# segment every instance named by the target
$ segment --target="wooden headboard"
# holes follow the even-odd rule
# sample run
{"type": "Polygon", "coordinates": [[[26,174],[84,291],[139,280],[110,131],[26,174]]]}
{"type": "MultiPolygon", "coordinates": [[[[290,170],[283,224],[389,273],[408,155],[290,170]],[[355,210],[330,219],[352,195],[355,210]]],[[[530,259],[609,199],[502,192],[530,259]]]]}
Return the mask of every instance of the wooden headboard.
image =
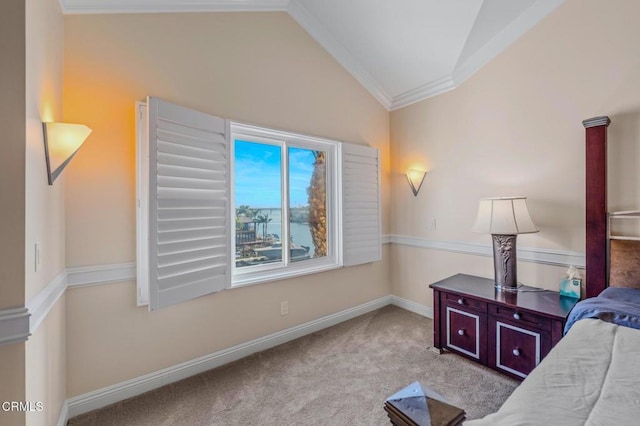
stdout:
{"type": "Polygon", "coordinates": [[[609,116],[591,118],[583,121],[586,132],[586,168],[585,172],[586,182],[586,266],[585,289],[586,297],[595,297],[607,287],[607,260],[608,244],[607,219],[607,128],[610,123],[609,116]]]}

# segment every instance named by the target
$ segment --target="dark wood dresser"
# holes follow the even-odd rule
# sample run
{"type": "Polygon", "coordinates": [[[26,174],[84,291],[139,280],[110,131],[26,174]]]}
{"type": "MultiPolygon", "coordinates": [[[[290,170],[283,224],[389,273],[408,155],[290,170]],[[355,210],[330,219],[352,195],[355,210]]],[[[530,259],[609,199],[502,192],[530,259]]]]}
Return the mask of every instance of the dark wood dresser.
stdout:
{"type": "Polygon", "coordinates": [[[464,274],[458,274],[430,285],[434,293],[434,347],[439,350],[446,349],[519,379],[525,378],[539,363],[562,337],[564,324],[569,313],[578,300],[562,296],[557,292],[522,285],[517,292],[496,291],[493,280],[464,274]]]}

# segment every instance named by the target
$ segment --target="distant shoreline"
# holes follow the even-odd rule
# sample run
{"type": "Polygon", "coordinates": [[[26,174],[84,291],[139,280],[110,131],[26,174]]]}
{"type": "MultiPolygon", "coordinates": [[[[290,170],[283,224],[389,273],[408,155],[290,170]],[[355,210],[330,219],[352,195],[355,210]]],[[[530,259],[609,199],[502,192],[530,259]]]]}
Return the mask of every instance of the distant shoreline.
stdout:
{"type": "MultiPolygon", "coordinates": [[[[309,206],[301,206],[299,207],[293,207],[289,209],[290,215],[290,222],[295,223],[308,224],[309,216],[309,206]]],[[[273,219],[274,222],[279,222],[281,219],[281,208],[264,208],[260,207],[254,209],[258,211],[257,215],[258,214],[269,214],[269,217],[273,219]]],[[[236,211],[238,208],[236,206],[236,211]]]]}

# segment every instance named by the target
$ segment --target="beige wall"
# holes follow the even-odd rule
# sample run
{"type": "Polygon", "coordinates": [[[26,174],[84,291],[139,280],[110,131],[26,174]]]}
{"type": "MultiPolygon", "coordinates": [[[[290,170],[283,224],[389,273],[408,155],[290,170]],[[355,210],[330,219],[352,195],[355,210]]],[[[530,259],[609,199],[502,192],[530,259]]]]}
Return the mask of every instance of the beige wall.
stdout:
{"type": "MultiPolygon", "coordinates": [[[[3,383],[0,387],[0,403],[7,401],[25,401],[25,343],[15,343],[7,345],[0,345],[0,358],[1,362],[0,369],[0,383],[3,383]]],[[[25,414],[21,412],[10,412],[0,411],[0,424],[5,425],[22,425],[25,420],[25,414]]]]}
{"type": "MultiPolygon", "coordinates": [[[[44,153],[42,121],[62,121],[63,26],[64,22],[58,0],[31,0],[26,2],[26,115],[26,179],[25,236],[26,301],[32,298],[65,269],[64,210],[64,172],[52,186],[48,186],[44,153]],[[39,270],[35,272],[35,253],[34,246],[37,241],[40,245],[41,264],[39,270]]],[[[27,412],[26,425],[49,425],[56,424],[66,394],[65,323],[65,304],[63,295],[27,342],[25,348],[25,385],[27,401],[43,403],[44,411],[27,412]]]]}
{"type": "MultiPolygon", "coordinates": [[[[0,129],[2,129],[2,155],[0,155],[0,207],[3,211],[0,223],[0,233],[2,240],[0,247],[0,308],[23,306],[25,299],[24,274],[25,190],[25,99],[24,95],[25,79],[25,8],[23,0],[7,0],[0,3],[0,84],[0,129]]],[[[25,396],[24,365],[24,342],[0,346],[0,402],[9,401],[23,401],[25,396]]],[[[24,420],[24,413],[7,413],[0,410],[0,424],[21,424],[24,420]]]]}
{"type": "Polygon", "coordinates": [[[25,356],[26,371],[25,376],[27,401],[43,403],[43,411],[31,411],[26,414],[26,425],[33,426],[45,426],[57,424],[63,403],[66,398],[66,355],[65,328],[65,299],[63,295],[58,301],[38,328],[26,343],[25,356]]]}
{"type": "Polygon", "coordinates": [[[31,0],[26,3],[26,110],[27,114],[26,121],[26,244],[25,251],[26,273],[26,300],[30,299],[65,269],[64,212],[64,172],[52,186],[48,186],[44,151],[42,121],[62,121],[63,28],[64,23],[58,0],[31,0]],[[35,242],[40,244],[41,267],[35,272],[35,242]]]}
{"type": "MultiPolygon", "coordinates": [[[[637,208],[640,201],[638,136],[640,132],[640,59],[634,53],[640,30],[635,21],[640,5],[633,1],[569,0],[456,90],[388,114],[361,86],[284,13],[69,16],[65,17],[64,120],[84,122],[95,131],[66,172],[67,267],[135,261],[134,172],[134,102],[151,95],[227,118],[380,147],[383,155],[384,232],[433,240],[489,244],[489,236],[470,232],[479,197],[503,195],[527,195],[530,211],[541,233],[519,236],[519,246],[553,250],[584,251],[584,130],[580,121],[595,115],[610,114],[611,209],[637,208]],[[418,165],[430,170],[420,195],[413,198],[402,172],[418,165]]],[[[391,270],[393,293],[425,305],[432,305],[427,284],[460,271],[490,277],[493,273],[491,258],[392,245],[384,250],[385,262],[227,291],[151,313],[135,306],[135,283],[128,282],[68,290],[66,303],[67,331],[67,395],[71,397],[256,338],[388,294],[389,266],[391,270]],[[290,315],[279,316],[279,301],[289,300],[290,315]]],[[[521,261],[518,276],[526,284],[555,289],[565,268],[521,261]]]]}
{"type": "MultiPolygon", "coordinates": [[[[540,233],[518,236],[518,246],[584,252],[585,227],[584,166],[584,129],[580,121],[593,116],[609,115],[614,123],[609,128],[610,154],[610,206],[612,210],[640,208],[640,137],[640,58],[637,54],[637,41],[640,37],[640,29],[635,18],[640,15],[640,3],[635,1],[567,0],[564,4],[457,89],[391,113],[392,167],[392,233],[434,240],[490,243],[490,236],[471,233],[479,197],[525,195],[534,221],[540,228],[540,233]],[[429,173],[419,197],[412,196],[401,174],[411,165],[427,166],[429,173]]],[[[415,248],[393,246],[393,293],[431,306],[431,294],[425,285],[456,272],[465,272],[490,277],[493,273],[491,259],[415,248]],[[418,278],[409,271],[421,264],[418,278]]],[[[527,284],[556,290],[564,268],[519,262],[519,279],[527,284]]]]}
{"type": "MultiPolygon", "coordinates": [[[[383,158],[384,230],[388,229],[389,116],[387,111],[285,13],[190,14],[65,16],[64,120],[86,123],[95,130],[66,171],[67,267],[135,261],[134,102],[151,95],[216,115],[251,123],[379,147],[383,158]]],[[[371,264],[299,278],[229,290],[150,313],[135,306],[135,285],[131,282],[68,290],[67,296],[67,349],[68,359],[67,393],[70,397],[179,363],[390,294],[386,262],[371,264]],[[282,300],[289,300],[290,314],[282,318],[278,310],[282,300]]]]}
{"type": "Polygon", "coordinates": [[[23,0],[10,0],[0,3],[0,89],[0,127],[2,131],[2,154],[0,158],[0,206],[3,211],[0,227],[3,242],[0,246],[0,308],[24,305],[24,286],[25,184],[25,55],[25,9],[23,0]]]}

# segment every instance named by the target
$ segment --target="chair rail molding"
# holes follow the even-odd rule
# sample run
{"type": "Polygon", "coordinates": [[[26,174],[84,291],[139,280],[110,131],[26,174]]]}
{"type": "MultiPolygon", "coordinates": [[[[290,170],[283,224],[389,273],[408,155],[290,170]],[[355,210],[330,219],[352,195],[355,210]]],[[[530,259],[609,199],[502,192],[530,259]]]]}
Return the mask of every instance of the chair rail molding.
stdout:
{"type": "MultiPolygon", "coordinates": [[[[68,288],[81,287],[135,281],[136,277],[136,262],[127,263],[72,267],[56,276],[49,284],[27,302],[26,307],[16,307],[0,309],[0,344],[27,340],[30,335],[34,333],[58,300],[68,288]]],[[[382,244],[392,244],[465,254],[491,257],[493,252],[490,245],[464,242],[430,240],[425,238],[390,234],[384,234],[382,238],[382,244]]],[[[568,266],[573,265],[579,268],[585,268],[585,254],[581,252],[540,248],[518,247],[518,259],[522,261],[559,266],[568,266]]],[[[433,314],[427,307],[396,298],[393,303],[406,309],[431,318],[433,314]]]]}
{"type": "MultiPolygon", "coordinates": [[[[404,246],[421,248],[465,254],[492,257],[493,253],[492,247],[488,244],[471,243],[467,242],[443,241],[432,240],[424,238],[399,235],[389,235],[388,239],[390,243],[404,246]]],[[[585,253],[581,252],[543,248],[539,248],[517,247],[517,257],[519,261],[558,266],[575,266],[579,268],[585,268],[585,253]]]]}
{"type": "Polygon", "coordinates": [[[136,276],[136,262],[129,262],[131,263],[112,264],[77,267],[67,268],[67,281],[68,287],[74,287],[89,286],[135,280],[136,276]]]}
{"type": "Polygon", "coordinates": [[[0,345],[24,341],[28,340],[29,336],[35,333],[48,314],[69,287],[77,287],[90,286],[135,280],[135,263],[125,263],[123,264],[100,265],[70,268],[59,274],[32,298],[28,300],[25,307],[13,307],[0,309],[0,345]]]}
{"type": "Polygon", "coordinates": [[[63,271],[27,302],[26,307],[31,315],[29,325],[30,333],[34,334],[36,330],[65,291],[67,287],[67,276],[66,271],[63,271]]]}
{"type": "Polygon", "coordinates": [[[29,318],[30,314],[27,308],[23,307],[0,308],[0,345],[26,341],[30,335],[29,326],[29,318]]]}

